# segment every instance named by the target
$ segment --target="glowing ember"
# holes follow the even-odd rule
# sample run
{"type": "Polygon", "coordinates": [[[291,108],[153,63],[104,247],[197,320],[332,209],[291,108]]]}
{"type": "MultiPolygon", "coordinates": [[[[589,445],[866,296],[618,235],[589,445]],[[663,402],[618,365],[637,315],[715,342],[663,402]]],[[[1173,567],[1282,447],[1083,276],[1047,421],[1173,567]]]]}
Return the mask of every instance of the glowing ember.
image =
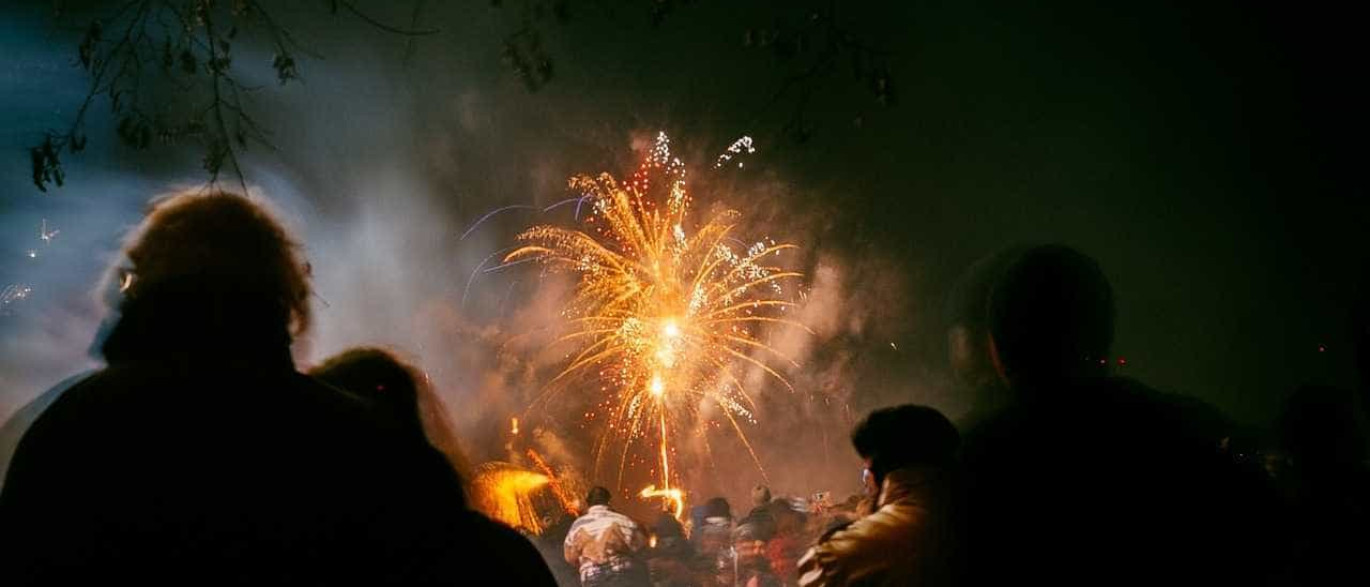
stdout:
{"type": "MultiPolygon", "coordinates": [[[[534,260],[550,269],[569,272],[579,277],[575,293],[566,310],[570,331],[556,341],[578,343],[579,349],[534,404],[562,389],[607,391],[608,428],[595,449],[595,466],[598,471],[610,436],[624,444],[619,466],[620,483],[632,442],[649,439],[657,443],[661,489],[651,486],[641,495],[663,497],[683,510],[683,493],[672,488],[670,428],[685,430],[687,424],[697,422],[701,407],[712,404],[736,433],[764,478],[765,473],[737,420],[753,421],[755,405],[743,383],[743,369],[756,369],[793,391],[786,379],[769,363],[777,359],[796,365],[762,338],[767,326],[807,327],[783,316],[795,304],[785,298],[784,286],[802,275],[765,262],[796,246],[765,241],[746,245],[734,236],[740,215],[729,209],[697,223],[689,214],[691,199],[686,190],[684,164],[671,156],[667,137],[663,134],[632,178],[623,183],[608,174],[572,177],[569,183],[590,206],[583,230],[539,225],[520,234],[522,245],[504,258],[504,266],[534,260]],[[579,377],[584,385],[570,384],[579,377]]],[[[750,140],[737,142],[729,151],[734,155],[751,149],[750,140]]]]}
{"type": "Polygon", "coordinates": [[[511,434],[517,436],[519,433],[519,418],[511,418],[511,434]]]}
{"type": "Polygon", "coordinates": [[[649,485],[638,494],[642,499],[663,498],[672,508],[673,516],[678,519],[682,516],[684,509],[684,492],[677,488],[657,489],[655,485],[649,485]]]}

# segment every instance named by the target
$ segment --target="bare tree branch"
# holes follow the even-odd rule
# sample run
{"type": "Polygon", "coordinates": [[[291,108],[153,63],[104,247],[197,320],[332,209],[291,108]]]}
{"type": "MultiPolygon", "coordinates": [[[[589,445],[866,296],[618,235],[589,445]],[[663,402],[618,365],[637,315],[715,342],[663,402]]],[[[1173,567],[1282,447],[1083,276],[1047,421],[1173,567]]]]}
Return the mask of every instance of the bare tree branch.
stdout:
{"type": "Polygon", "coordinates": [[[441,31],[437,29],[402,29],[388,25],[377,20],[357,9],[353,3],[345,0],[340,0],[335,3],[346,9],[354,15],[371,25],[381,30],[395,34],[410,36],[422,36],[436,34],[441,31]]]}
{"type": "MultiPolygon", "coordinates": [[[[274,150],[267,131],[251,116],[245,96],[262,88],[245,86],[234,75],[231,49],[240,30],[254,29],[265,34],[276,53],[271,64],[281,84],[300,79],[296,53],[319,59],[323,57],[298,42],[287,28],[276,21],[260,0],[130,0],[120,5],[109,17],[90,20],[79,48],[80,64],[90,75],[90,86],[66,132],[48,131],[30,151],[34,185],[45,193],[49,185],[63,186],[62,153],[77,153],[86,147],[85,122],[92,104],[100,97],[106,98],[116,119],[119,141],[136,149],[147,149],[153,140],[170,145],[183,138],[201,141],[205,149],[203,165],[215,183],[226,160],[245,191],[247,182],[239,154],[253,141],[274,150]],[[104,30],[117,26],[122,34],[111,39],[104,38],[104,30]],[[163,98],[167,87],[176,89],[174,99],[163,98]]],[[[361,11],[351,1],[333,1],[333,12],[340,6],[375,29],[411,37],[438,33],[429,29],[403,30],[380,22],[361,11]]]]}

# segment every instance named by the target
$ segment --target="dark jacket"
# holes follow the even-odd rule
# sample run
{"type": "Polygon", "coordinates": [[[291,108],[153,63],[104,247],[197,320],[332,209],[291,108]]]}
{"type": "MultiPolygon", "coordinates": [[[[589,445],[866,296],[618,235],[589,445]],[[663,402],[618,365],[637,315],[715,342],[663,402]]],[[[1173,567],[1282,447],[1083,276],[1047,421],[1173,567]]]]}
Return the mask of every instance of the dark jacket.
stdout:
{"type": "Polygon", "coordinates": [[[285,331],[253,320],[250,312],[225,314],[223,305],[209,312],[165,299],[153,313],[151,303],[129,308],[103,348],[109,365],[70,388],[41,415],[19,442],[0,501],[0,562],[6,585],[106,583],[295,583],[316,584],[457,582],[476,568],[505,571],[516,582],[553,584],[535,550],[517,534],[465,509],[458,478],[434,450],[376,424],[365,405],[294,371],[285,331]]]}
{"type": "Polygon", "coordinates": [[[37,418],[68,389],[88,377],[89,373],[85,373],[64,380],[24,405],[12,415],[0,427],[0,491],[3,491],[4,483],[11,459],[17,449],[20,440],[37,418]]]}
{"type": "Polygon", "coordinates": [[[963,451],[968,471],[969,561],[971,585],[999,585],[1009,581],[1064,585],[1152,585],[1178,581],[1195,584],[1249,584],[1241,574],[1257,560],[1276,566],[1277,543],[1262,537],[1278,533],[1280,516],[1256,479],[1246,479],[1218,450],[1220,424],[1207,407],[1159,393],[1134,381],[1118,378],[1102,378],[1041,388],[967,433],[963,451]]]}
{"type": "Polygon", "coordinates": [[[753,508],[748,515],[738,522],[734,530],[735,540],[739,534],[744,534],[746,538],[765,542],[774,537],[776,530],[776,523],[775,518],[771,510],[773,505],[767,503],[753,508]]]}

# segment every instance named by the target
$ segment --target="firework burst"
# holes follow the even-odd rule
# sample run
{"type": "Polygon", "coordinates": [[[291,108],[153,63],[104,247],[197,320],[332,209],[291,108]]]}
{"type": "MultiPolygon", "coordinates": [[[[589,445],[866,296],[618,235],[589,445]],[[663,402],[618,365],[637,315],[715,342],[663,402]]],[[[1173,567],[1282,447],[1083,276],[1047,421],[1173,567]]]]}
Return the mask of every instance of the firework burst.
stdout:
{"type": "MultiPolygon", "coordinates": [[[[648,493],[668,498],[678,511],[684,495],[672,488],[673,436],[692,429],[702,433],[707,422],[700,411],[712,405],[741,441],[764,477],[765,473],[739,422],[755,422],[753,393],[744,383],[744,372],[758,370],[786,389],[794,390],[774,363],[796,364],[767,343],[764,335],[772,327],[808,328],[786,316],[795,304],[786,298],[786,287],[802,276],[780,266],[778,256],[796,246],[767,240],[747,245],[736,236],[741,215],[729,209],[693,223],[684,165],[670,154],[668,137],[662,133],[638,171],[622,182],[608,174],[574,176],[568,184],[589,207],[583,230],[546,225],[530,228],[519,236],[520,246],[505,257],[504,265],[536,260],[549,270],[567,272],[578,279],[566,312],[569,330],[556,341],[575,345],[563,370],[554,377],[538,401],[567,388],[604,392],[608,423],[595,451],[595,468],[599,470],[609,447],[622,445],[618,466],[620,484],[631,446],[638,441],[654,443],[660,481],[648,493]]],[[[745,149],[734,144],[733,154],[745,149]]]]}

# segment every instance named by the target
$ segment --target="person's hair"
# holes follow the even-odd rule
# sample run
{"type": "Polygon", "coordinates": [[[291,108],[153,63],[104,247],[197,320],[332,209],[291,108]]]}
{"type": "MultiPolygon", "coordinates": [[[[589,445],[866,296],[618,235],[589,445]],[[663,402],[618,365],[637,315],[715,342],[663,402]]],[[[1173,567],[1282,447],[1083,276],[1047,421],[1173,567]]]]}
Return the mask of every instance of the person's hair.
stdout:
{"type": "Polygon", "coordinates": [[[444,454],[458,473],[465,479],[471,474],[470,465],[460,447],[442,401],[428,383],[427,378],[418,368],[386,349],[375,347],[355,347],[328,358],[308,371],[310,375],[328,384],[361,398],[408,433],[423,436],[427,442],[444,454]]]}
{"type": "Polygon", "coordinates": [[[602,486],[595,486],[590,489],[585,499],[587,506],[606,505],[610,503],[612,496],[609,490],[602,486]]]}
{"type": "Polygon", "coordinates": [[[328,358],[310,370],[309,374],[322,381],[359,397],[397,419],[398,423],[412,430],[423,431],[418,402],[418,387],[423,375],[389,351],[373,347],[359,347],[346,350],[328,358]]]}
{"type": "Polygon", "coordinates": [[[155,200],[145,218],[129,239],[123,253],[131,264],[128,275],[118,276],[122,291],[120,308],[139,300],[154,300],[163,295],[205,297],[205,304],[232,302],[256,310],[263,307],[269,319],[276,320],[293,336],[306,332],[311,322],[309,270],[296,241],[264,205],[232,192],[213,191],[204,193],[181,192],[155,200]]]}
{"type": "Polygon", "coordinates": [[[872,411],[853,428],[851,440],[856,452],[862,457],[871,461],[871,473],[880,481],[891,471],[906,467],[919,465],[946,466],[956,461],[960,444],[960,436],[953,424],[940,412],[930,407],[907,404],[872,411]]]}
{"type": "Polygon", "coordinates": [[[757,484],[751,491],[751,498],[754,506],[761,506],[765,505],[771,501],[771,491],[765,484],[757,484]]]}
{"type": "Polygon", "coordinates": [[[965,328],[975,335],[987,335],[989,327],[989,302],[993,289],[1007,269],[1030,248],[1022,246],[1016,246],[997,251],[978,260],[963,272],[951,288],[944,306],[944,317],[948,327],[960,326],[965,328]]]}
{"type": "Polygon", "coordinates": [[[993,346],[1004,376],[1012,383],[1075,378],[1106,373],[1106,356],[1111,346],[1114,332],[1114,301],[1112,288],[1095,260],[1069,247],[1058,245],[1045,245],[1033,248],[1020,255],[1000,277],[990,295],[988,313],[993,346]]]}
{"type": "Polygon", "coordinates": [[[684,538],[684,530],[680,522],[676,520],[672,513],[667,511],[663,511],[658,513],[657,517],[653,524],[652,531],[659,539],[672,538],[684,538]]]}
{"type": "Polygon", "coordinates": [[[722,497],[715,497],[706,501],[704,505],[704,513],[705,517],[731,517],[731,512],[730,505],[726,499],[722,497]]]}

